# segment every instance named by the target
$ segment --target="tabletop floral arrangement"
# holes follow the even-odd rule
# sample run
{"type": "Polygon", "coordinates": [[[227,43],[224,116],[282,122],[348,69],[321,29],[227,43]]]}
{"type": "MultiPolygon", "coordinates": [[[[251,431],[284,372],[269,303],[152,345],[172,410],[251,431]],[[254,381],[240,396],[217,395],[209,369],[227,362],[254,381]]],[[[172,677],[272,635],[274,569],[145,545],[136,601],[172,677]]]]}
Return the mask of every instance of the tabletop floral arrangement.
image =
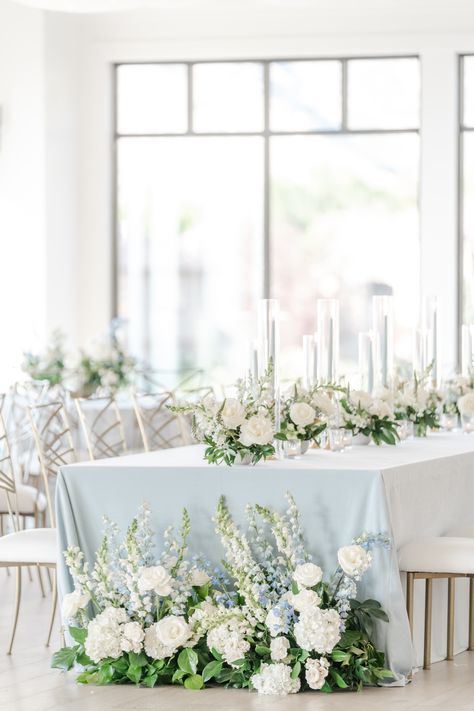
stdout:
{"type": "Polygon", "coordinates": [[[229,465],[236,463],[255,464],[259,461],[273,455],[275,451],[273,443],[275,432],[275,402],[270,383],[270,372],[261,378],[241,380],[237,382],[237,396],[223,399],[220,403],[213,395],[208,395],[197,402],[191,402],[168,407],[172,411],[191,415],[193,436],[199,442],[206,444],[205,457],[209,463],[225,463],[229,465]]]}
{"type": "Polygon", "coordinates": [[[292,442],[299,441],[308,444],[312,441],[316,441],[318,437],[326,428],[330,418],[334,412],[335,406],[330,396],[330,390],[317,385],[308,390],[298,381],[284,392],[280,400],[280,430],[275,434],[275,438],[285,442],[292,442]]]}
{"type": "Polygon", "coordinates": [[[133,683],[150,687],[167,683],[197,690],[208,684],[254,689],[263,694],[285,695],[307,689],[330,692],[336,689],[358,690],[367,685],[376,685],[393,678],[384,665],[384,656],[371,641],[374,624],[388,620],[377,600],[356,601],[357,582],[373,562],[370,550],[377,544],[390,547],[385,535],[366,535],[338,551],[338,566],[332,577],[325,581],[320,567],[313,563],[304,543],[298,510],[292,497],[288,494],[288,510],[283,513],[257,505],[247,508],[248,534],[241,531],[234,522],[223,497],[219,500],[214,523],[225,550],[223,569],[213,568],[199,557],[188,558],[189,517],[184,510],[180,532],[176,536],[171,528],[165,532],[163,553],[156,559],[149,509],[145,504],[130,526],[123,543],[119,544],[117,527],[110,522],[91,571],[78,547],[71,547],[64,553],[76,589],[63,598],[62,617],[69,625],[69,635],[74,643],[54,653],[52,666],[66,671],[78,665],[83,669],[76,680],[85,684],[133,683]]]}
{"type": "Polygon", "coordinates": [[[340,402],[343,427],[351,431],[356,437],[361,435],[379,445],[383,443],[395,446],[398,440],[396,419],[393,409],[385,399],[374,397],[367,392],[348,388],[346,393],[340,398],[340,402]]]}
{"type": "Polygon", "coordinates": [[[35,353],[29,351],[24,353],[24,360],[22,366],[22,370],[34,380],[49,382],[53,386],[61,384],[65,375],[67,356],[65,348],[65,336],[61,331],[57,330],[51,334],[51,338],[43,352],[35,353]]]}
{"type": "Polygon", "coordinates": [[[425,437],[430,429],[436,429],[440,426],[439,418],[441,407],[442,397],[436,390],[429,385],[429,369],[420,375],[414,372],[413,381],[395,380],[393,386],[393,393],[395,416],[398,421],[405,420],[413,422],[415,435],[419,437],[425,437]]]}

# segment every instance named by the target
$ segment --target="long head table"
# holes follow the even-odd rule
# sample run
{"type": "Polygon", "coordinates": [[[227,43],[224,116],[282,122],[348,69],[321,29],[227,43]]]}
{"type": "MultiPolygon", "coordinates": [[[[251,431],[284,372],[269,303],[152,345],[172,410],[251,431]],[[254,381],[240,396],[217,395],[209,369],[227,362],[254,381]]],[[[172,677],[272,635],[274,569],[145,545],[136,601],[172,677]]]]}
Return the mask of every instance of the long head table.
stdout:
{"type": "MultiPolygon", "coordinates": [[[[392,551],[376,549],[372,567],[360,585],[360,595],[378,599],[390,615],[390,624],[381,623],[377,629],[378,644],[386,651],[389,665],[403,683],[415,664],[395,550],[406,542],[419,535],[445,535],[455,526],[474,523],[474,437],[459,434],[437,433],[424,440],[412,440],[395,447],[358,446],[341,453],[311,450],[300,460],[269,461],[255,466],[212,466],[203,461],[203,446],[192,446],[66,466],[59,473],[56,492],[57,524],[61,551],[71,544],[78,544],[90,561],[101,540],[103,514],[109,516],[124,530],[142,502],[147,501],[152,507],[155,529],[159,535],[170,524],[179,524],[181,510],[185,506],[191,515],[192,527],[191,545],[193,552],[202,552],[217,562],[222,556],[222,549],[213,529],[212,517],[218,497],[224,494],[237,521],[243,522],[246,503],[259,503],[280,508],[285,506],[284,493],[289,491],[293,494],[300,510],[307,541],[315,560],[329,574],[335,568],[337,548],[364,532],[388,532],[394,543],[392,551]]],[[[433,660],[445,657],[445,584],[440,580],[434,592],[433,660]]],[[[456,651],[467,648],[467,605],[466,592],[461,581],[458,585],[456,651]]],[[[73,587],[61,554],[59,562],[59,585],[62,595],[73,587]]],[[[422,649],[420,628],[415,637],[416,664],[422,649]]],[[[417,606],[415,614],[420,621],[422,609],[417,606]]],[[[418,594],[422,600],[422,584],[417,584],[418,594]]]]}

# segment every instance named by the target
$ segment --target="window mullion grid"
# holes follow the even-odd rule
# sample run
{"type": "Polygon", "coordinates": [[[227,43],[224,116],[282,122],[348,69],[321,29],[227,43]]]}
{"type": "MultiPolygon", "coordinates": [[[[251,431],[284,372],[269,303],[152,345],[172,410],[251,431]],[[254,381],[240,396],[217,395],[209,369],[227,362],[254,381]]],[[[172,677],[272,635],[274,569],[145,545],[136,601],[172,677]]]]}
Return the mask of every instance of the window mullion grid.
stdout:
{"type": "Polygon", "coordinates": [[[264,81],[264,129],[263,133],[264,147],[264,168],[263,179],[264,183],[263,208],[263,294],[264,298],[270,298],[271,292],[271,238],[270,229],[271,223],[270,202],[271,198],[270,137],[270,64],[268,61],[263,63],[264,81]]]}

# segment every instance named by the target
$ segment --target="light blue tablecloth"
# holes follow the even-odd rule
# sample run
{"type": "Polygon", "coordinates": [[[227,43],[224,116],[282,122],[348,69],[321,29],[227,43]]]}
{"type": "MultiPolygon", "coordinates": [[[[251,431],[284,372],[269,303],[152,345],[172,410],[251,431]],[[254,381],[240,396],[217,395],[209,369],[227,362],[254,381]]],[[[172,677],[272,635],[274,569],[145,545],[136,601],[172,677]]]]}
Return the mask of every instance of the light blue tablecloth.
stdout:
{"type": "MultiPolygon", "coordinates": [[[[309,550],[328,575],[337,567],[336,550],[363,532],[387,532],[397,543],[423,533],[434,516],[438,527],[447,528],[442,513],[436,516],[436,500],[439,506],[440,487],[444,487],[444,509],[457,524],[464,517],[463,500],[470,494],[469,512],[474,494],[474,443],[453,435],[450,439],[440,434],[428,441],[408,443],[397,448],[356,447],[342,454],[312,450],[299,461],[272,461],[253,467],[208,466],[202,459],[203,448],[195,446],[62,467],[58,478],[56,497],[60,550],[77,543],[90,561],[101,541],[102,515],[110,516],[124,530],[144,499],[151,505],[158,541],[166,525],[179,524],[182,507],[186,505],[192,520],[191,552],[203,552],[217,563],[222,557],[221,545],[214,531],[212,517],[219,494],[224,494],[237,521],[243,523],[246,504],[255,502],[283,509],[285,505],[284,493],[291,491],[300,510],[309,550]],[[464,496],[459,496],[450,482],[452,468],[464,489],[464,496]],[[449,491],[458,499],[451,507],[446,499],[449,491]],[[421,499],[431,511],[418,510],[421,499]]],[[[389,666],[403,680],[413,669],[414,659],[395,547],[391,550],[375,549],[373,565],[360,584],[360,596],[378,599],[389,614],[390,624],[380,623],[376,631],[377,643],[386,653],[389,666]]],[[[61,556],[59,563],[60,594],[71,591],[72,583],[61,556]]],[[[446,533],[431,527],[427,534],[446,533]]]]}

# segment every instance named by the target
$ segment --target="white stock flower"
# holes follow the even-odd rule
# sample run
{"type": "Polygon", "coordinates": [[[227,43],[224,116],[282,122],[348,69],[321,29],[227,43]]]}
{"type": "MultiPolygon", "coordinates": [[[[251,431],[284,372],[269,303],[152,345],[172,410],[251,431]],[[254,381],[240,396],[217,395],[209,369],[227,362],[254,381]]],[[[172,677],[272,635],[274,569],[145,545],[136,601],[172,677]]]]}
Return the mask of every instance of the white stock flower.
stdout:
{"type": "Polygon", "coordinates": [[[310,562],[296,566],[293,577],[297,584],[306,587],[312,587],[322,580],[322,571],[320,567],[310,562]]]}
{"type": "Polygon", "coordinates": [[[325,682],[329,669],[329,663],[327,659],[323,657],[319,659],[307,658],[305,665],[305,674],[306,680],[310,688],[314,690],[318,690],[321,689],[325,682]]]}
{"type": "Polygon", "coordinates": [[[300,686],[300,679],[291,679],[291,667],[283,663],[269,664],[263,663],[259,673],[252,676],[251,681],[252,685],[260,694],[284,696],[288,694],[298,693],[300,686]]]}
{"type": "Polygon", "coordinates": [[[164,617],[156,623],[156,635],[158,639],[164,647],[176,650],[178,647],[182,646],[187,642],[191,635],[191,628],[183,617],[174,615],[169,615],[164,617]]]}
{"type": "Polygon", "coordinates": [[[63,620],[68,620],[75,617],[79,611],[86,607],[90,600],[90,595],[87,593],[83,593],[78,590],[76,590],[71,593],[65,595],[63,599],[61,612],[63,620]]]}
{"type": "Polygon", "coordinates": [[[124,652],[132,652],[139,653],[142,648],[142,643],[145,635],[141,625],[137,622],[130,622],[123,624],[122,633],[121,647],[124,652]]]}
{"type": "Polygon", "coordinates": [[[190,582],[192,586],[201,587],[207,584],[210,580],[210,578],[206,572],[200,569],[194,568],[191,572],[190,582]]]}
{"type": "Polygon", "coordinates": [[[240,441],[244,446],[249,447],[254,444],[261,445],[269,444],[273,439],[274,434],[273,425],[270,419],[264,415],[258,414],[260,415],[255,415],[246,420],[241,427],[240,441]]]}
{"type": "Polygon", "coordinates": [[[97,663],[106,658],[117,658],[123,654],[121,643],[121,625],[127,621],[127,614],[123,608],[108,607],[90,622],[87,629],[87,636],[85,644],[85,651],[87,655],[92,661],[97,663]]]}
{"type": "Polygon", "coordinates": [[[317,593],[310,589],[302,588],[297,594],[293,594],[290,601],[296,611],[300,611],[299,612],[312,609],[319,606],[321,600],[317,593]]]}
{"type": "Polygon", "coordinates": [[[289,412],[291,420],[298,426],[304,427],[309,425],[313,423],[315,419],[316,415],[314,408],[310,405],[304,402],[296,402],[291,405],[289,412]]]}
{"type": "Polygon", "coordinates": [[[285,637],[277,637],[272,639],[270,645],[271,657],[272,661],[277,662],[284,660],[287,657],[290,646],[289,640],[285,637]]]}
{"type": "Polygon", "coordinates": [[[371,564],[371,555],[363,548],[359,545],[348,545],[350,546],[341,547],[338,551],[338,561],[344,573],[349,576],[359,578],[367,571],[371,564]]]}
{"type": "Polygon", "coordinates": [[[474,416],[474,393],[468,393],[459,398],[458,403],[458,407],[461,415],[468,416],[474,416]]]}
{"type": "Polygon", "coordinates": [[[331,609],[323,610],[317,607],[313,607],[300,613],[298,621],[294,626],[294,633],[297,644],[303,649],[307,651],[315,651],[320,654],[325,654],[330,653],[340,639],[340,617],[338,613],[335,609],[331,609]]]}
{"type": "Polygon", "coordinates": [[[246,414],[244,406],[235,398],[227,398],[224,402],[220,414],[224,426],[229,429],[237,429],[245,420],[246,414]]]}
{"type": "MultiPolygon", "coordinates": [[[[275,607],[269,610],[266,616],[265,621],[265,626],[269,629],[271,636],[276,637],[280,630],[282,623],[282,619],[280,610],[275,607]]],[[[291,593],[286,596],[291,605],[292,595],[291,593]]]]}
{"type": "Polygon", "coordinates": [[[170,594],[172,590],[172,578],[166,569],[162,566],[153,566],[141,568],[137,582],[139,591],[142,593],[144,592],[153,591],[157,594],[164,597],[170,594]]]}

